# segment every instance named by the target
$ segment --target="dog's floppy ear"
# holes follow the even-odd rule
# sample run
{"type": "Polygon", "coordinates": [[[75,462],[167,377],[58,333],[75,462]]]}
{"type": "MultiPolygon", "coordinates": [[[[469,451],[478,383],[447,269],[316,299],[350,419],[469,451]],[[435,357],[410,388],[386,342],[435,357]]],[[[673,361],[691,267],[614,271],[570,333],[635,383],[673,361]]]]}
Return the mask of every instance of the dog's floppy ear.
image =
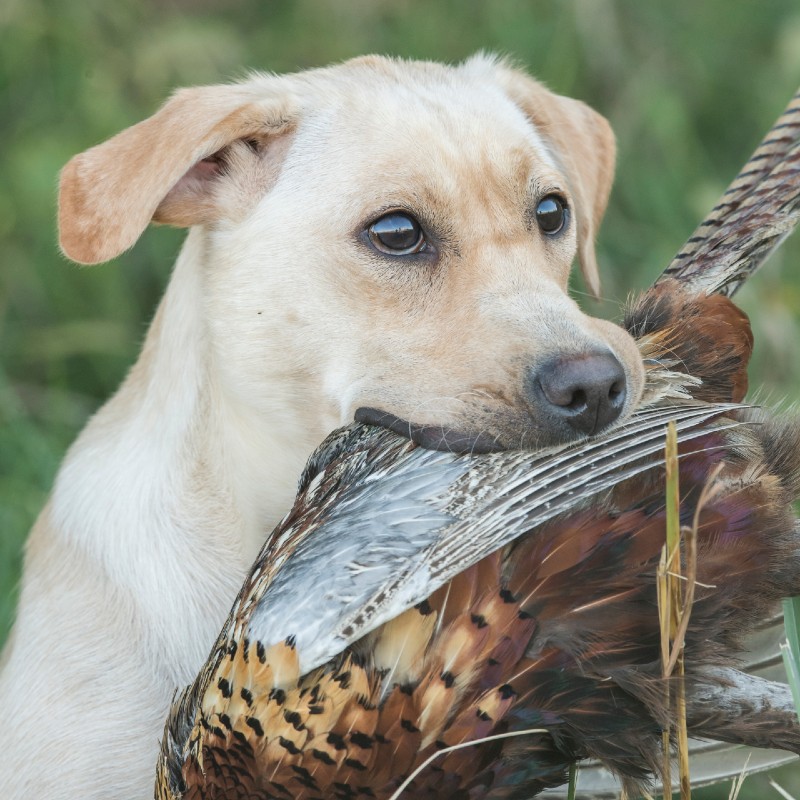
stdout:
{"type": "Polygon", "coordinates": [[[264,91],[269,78],[239,85],[199,87],[179,90],[151,117],[71,159],[61,173],[59,197],[59,231],[61,248],[68,257],[83,264],[99,263],[115,257],[133,245],[151,220],[185,226],[208,221],[213,212],[212,192],[221,172],[220,162],[212,157],[238,140],[261,140],[290,129],[295,120],[293,97],[288,91],[264,91]]]}
{"type": "Polygon", "coordinates": [[[566,174],[574,201],[578,240],[578,256],[586,283],[596,297],[600,292],[600,281],[594,246],[594,238],[603,216],[613,180],[616,148],[614,134],[605,118],[580,101],[554,94],[529,76],[519,71],[505,67],[499,67],[500,80],[509,95],[531,119],[559,164],[566,174]]]}

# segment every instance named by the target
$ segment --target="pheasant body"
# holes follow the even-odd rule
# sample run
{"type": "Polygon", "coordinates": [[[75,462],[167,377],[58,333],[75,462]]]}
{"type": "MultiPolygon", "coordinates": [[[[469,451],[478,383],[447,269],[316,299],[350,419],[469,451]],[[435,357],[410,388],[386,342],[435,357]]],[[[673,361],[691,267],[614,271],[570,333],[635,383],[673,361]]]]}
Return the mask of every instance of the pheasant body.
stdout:
{"type": "MultiPolygon", "coordinates": [[[[737,682],[717,669],[736,661],[743,637],[782,595],[800,591],[797,565],[798,535],[790,505],[800,489],[800,428],[728,406],[703,406],[687,400],[665,412],[657,404],[629,424],[646,427],[648,415],[659,421],[626,441],[623,428],[607,436],[626,445],[597,443],[598,462],[610,464],[607,485],[593,484],[591,469],[567,448],[551,454],[497,454],[470,458],[424,451],[382,429],[354,426],[330,438],[308,465],[295,507],[265,545],[204,671],[174,707],[165,734],[159,770],[159,798],[379,798],[390,798],[406,776],[434,752],[459,743],[526,729],[547,730],[444,753],[416,777],[402,796],[441,798],[523,798],[564,782],[569,764],[586,756],[598,759],[635,789],[660,769],[660,729],[675,713],[661,693],[655,574],[664,540],[663,472],[656,452],[646,457],[648,435],[661,446],[664,414],[694,419],[682,422],[681,521],[698,520],[698,588],[685,647],[690,724],[702,735],[754,744],[773,743],[800,752],[800,732],[790,709],[774,703],[744,715],[734,701],[726,714],[717,694],[735,699],[737,682]],[[577,497],[555,491],[549,503],[570,514],[552,514],[537,527],[543,476],[555,470],[558,486],[576,470],[569,458],[582,462],[575,484],[590,487],[577,497]],[[498,545],[469,542],[466,532],[492,540],[491,519],[497,508],[509,537],[498,545]],[[716,469],[718,489],[713,501],[697,511],[702,487],[716,469]],[[462,546],[459,558],[447,534],[455,529],[462,546]],[[507,487],[527,484],[528,495],[517,497],[507,487]],[[508,509],[520,505],[516,529],[508,509]],[[319,564],[331,565],[323,587],[319,564]],[[354,594],[361,583],[375,588],[354,594]],[[323,627],[335,634],[321,641],[323,627]]],[[[686,298],[668,288],[654,290],[628,317],[649,356],[651,392],[664,394],[666,385],[687,392],[673,371],[717,375],[715,383],[689,384],[689,390],[718,401],[741,399],[751,340],[746,318],[725,298],[686,298]],[[696,344],[709,321],[728,329],[722,360],[696,344]]]]}

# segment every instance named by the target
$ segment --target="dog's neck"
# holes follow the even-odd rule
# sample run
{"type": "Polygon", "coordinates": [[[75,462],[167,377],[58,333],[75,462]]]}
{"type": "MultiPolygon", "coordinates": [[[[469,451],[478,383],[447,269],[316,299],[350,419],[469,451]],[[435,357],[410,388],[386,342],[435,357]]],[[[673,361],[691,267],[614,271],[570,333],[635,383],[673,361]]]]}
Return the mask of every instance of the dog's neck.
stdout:
{"type": "MultiPolygon", "coordinates": [[[[174,647],[176,653],[197,650],[197,666],[203,660],[249,566],[267,534],[292,505],[298,475],[317,440],[276,400],[274,417],[264,420],[252,407],[233,399],[219,381],[204,313],[202,262],[204,244],[202,230],[190,232],[137,362],[115,396],[96,414],[69,452],[54,488],[52,515],[56,531],[97,559],[118,586],[129,586],[133,597],[145,598],[155,634],[164,639],[175,636],[176,623],[186,626],[180,635],[182,644],[162,640],[160,649],[174,647]],[[163,608],[164,595],[185,601],[185,608],[163,608]],[[171,581],[168,593],[163,592],[163,581],[171,581]]],[[[181,673],[187,665],[175,664],[181,673]]]]}

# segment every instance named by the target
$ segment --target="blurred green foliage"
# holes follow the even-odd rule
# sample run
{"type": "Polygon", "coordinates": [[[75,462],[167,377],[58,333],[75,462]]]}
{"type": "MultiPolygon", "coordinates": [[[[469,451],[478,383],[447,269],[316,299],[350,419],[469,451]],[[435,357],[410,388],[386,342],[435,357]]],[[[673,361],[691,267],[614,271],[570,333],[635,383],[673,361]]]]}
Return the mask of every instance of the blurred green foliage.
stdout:
{"type": "MultiPolygon", "coordinates": [[[[103,267],[79,270],[59,256],[55,236],[55,190],[58,170],[70,156],[150,114],[175,86],[232,80],[251,69],[289,72],[370,51],[454,62],[481,48],[510,55],[559,92],[585,99],[610,119],[618,137],[620,155],[616,186],[599,244],[607,303],[587,303],[593,313],[615,316],[627,295],[656,276],[735,174],[800,83],[800,7],[795,0],[672,0],[668,4],[629,0],[293,0],[0,0],[0,254],[0,642],[10,627],[25,535],[45,499],[62,455],[88,416],[116,387],[135,356],[183,235],[168,229],[151,229],[130,253],[103,267]]],[[[800,397],[800,236],[794,236],[740,296],[753,321],[758,344],[750,381],[756,395],[774,402],[800,397]]],[[[750,797],[775,796],[760,778],[745,783],[750,797]]],[[[798,791],[800,784],[791,770],[780,779],[798,791]]]]}

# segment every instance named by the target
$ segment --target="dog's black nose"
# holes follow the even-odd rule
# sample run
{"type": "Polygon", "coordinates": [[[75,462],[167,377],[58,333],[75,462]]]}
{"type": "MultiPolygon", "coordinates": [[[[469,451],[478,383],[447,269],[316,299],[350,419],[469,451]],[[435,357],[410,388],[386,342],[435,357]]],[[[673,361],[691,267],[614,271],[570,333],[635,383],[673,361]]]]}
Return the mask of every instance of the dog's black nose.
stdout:
{"type": "Polygon", "coordinates": [[[624,370],[618,359],[608,350],[597,352],[557,357],[547,362],[532,374],[528,383],[528,393],[535,409],[540,409],[548,417],[563,421],[580,433],[590,435],[598,432],[617,419],[623,408],[626,396],[626,382],[624,370]]]}

